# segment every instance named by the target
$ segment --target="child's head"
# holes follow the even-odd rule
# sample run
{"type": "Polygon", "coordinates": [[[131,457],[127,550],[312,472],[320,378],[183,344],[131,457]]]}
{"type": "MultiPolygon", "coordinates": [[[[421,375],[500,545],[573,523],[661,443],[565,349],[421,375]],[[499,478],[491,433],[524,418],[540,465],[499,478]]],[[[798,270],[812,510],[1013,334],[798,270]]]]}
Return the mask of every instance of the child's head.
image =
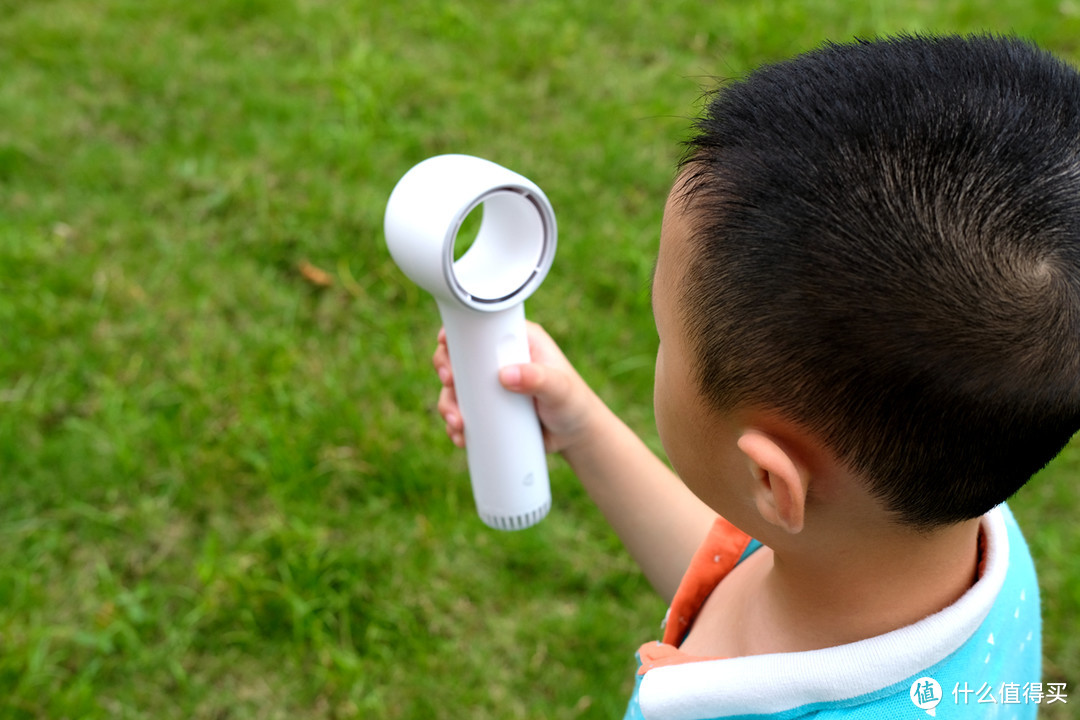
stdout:
{"type": "Polygon", "coordinates": [[[1009,497],[1059,451],[1080,426],[1080,74],[1018,39],[905,38],[824,48],[761,70],[716,92],[698,123],[672,197],[692,236],[677,303],[699,392],[715,410],[772,409],[811,433],[868,484],[871,491],[901,522],[926,529],[978,516],[1009,497]]]}

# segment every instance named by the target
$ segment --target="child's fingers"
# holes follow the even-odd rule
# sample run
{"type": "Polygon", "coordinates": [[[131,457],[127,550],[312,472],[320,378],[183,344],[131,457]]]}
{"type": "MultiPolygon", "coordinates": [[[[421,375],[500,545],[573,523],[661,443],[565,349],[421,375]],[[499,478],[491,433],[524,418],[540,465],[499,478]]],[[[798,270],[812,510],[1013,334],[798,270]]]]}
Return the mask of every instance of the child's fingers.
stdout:
{"type": "Polygon", "coordinates": [[[464,423],[461,415],[454,385],[454,380],[447,346],[445,329],[440,329],[437,339],[437,345],[432,358],[432,363],[438,375],[442,385],[437,404],[437,410],[446,423],[446,434],[457,447],[464,447],[465,443],[464,434],[464,423]]]}
{"type": "Polygon", "coordinates": [[[437,408],[446,425],[446,433],[457,447],[464,447],[464,423],[453,387],[444,387],[440,393],[437,408]]]}
{"type": "Polygon", "coordinates": [[[448,349],[445,340],[445,331],[440,329],[439,340],[437,346],[432,358],[432,363],[439,377],[440,381],[445,387],[453,387],[453,376],[448,349]]]}
{"type": "Polygon", "coordinates": [[[451,387],[444,387],[440,392],[437,407],[438,412],[448,424],[452,424],[456,427],[461,425],[461,416],[455,390],[451,387]]]}

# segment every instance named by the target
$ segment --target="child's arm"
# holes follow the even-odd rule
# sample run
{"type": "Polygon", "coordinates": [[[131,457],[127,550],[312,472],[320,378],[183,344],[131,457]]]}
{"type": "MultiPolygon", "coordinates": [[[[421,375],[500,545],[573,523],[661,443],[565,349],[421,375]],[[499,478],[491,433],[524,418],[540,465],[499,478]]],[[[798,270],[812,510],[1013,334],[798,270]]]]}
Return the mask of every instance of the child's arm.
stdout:
{"type": "MultiPolygon", "coordinates": [[[[504,368],[499,379],[508,390],[535,397],[548,452],[561,452],[656,590],[670,602],[692,556],[715,520],[716,514],[697,498],[591,390],[542,327],[529,323],[529,339],[532,363],[504,368]]],[[[440,332],[433,362],[443,385],[437,407],[447,424],[447,432],[456,445],[464,446],[463,424],[454,391],[453,380],[444,332],[440,332]]]]}

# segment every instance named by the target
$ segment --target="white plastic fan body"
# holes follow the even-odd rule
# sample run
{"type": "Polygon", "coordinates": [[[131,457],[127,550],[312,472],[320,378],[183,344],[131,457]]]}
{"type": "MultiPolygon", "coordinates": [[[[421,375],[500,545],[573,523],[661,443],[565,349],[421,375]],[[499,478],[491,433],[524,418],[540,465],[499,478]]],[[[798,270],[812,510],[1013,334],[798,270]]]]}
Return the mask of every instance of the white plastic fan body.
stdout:
{"type": "Polygon", "coordinates": [[[551,506],[551,494],[541,428],[531,398],[507,391],[498,383],[499,368],[530,361],[523,304],[545,278],[554,257],[557,233],[553,208],[540,188],[524,177],[487,160],[465,155],[442,155],[427,159],[410,169],[395,186],[387,205],[383,230],[394,261],[409,278],[435,298],[446,331],[457,396],[465,426],[468,465],[476,507],[485,525],[504,530],[522,529],[543,520],[551,506]],[[456,238],[467,215],[482,205],[482,219],[475,239],[461,258],[454,261],[456,238]]]}

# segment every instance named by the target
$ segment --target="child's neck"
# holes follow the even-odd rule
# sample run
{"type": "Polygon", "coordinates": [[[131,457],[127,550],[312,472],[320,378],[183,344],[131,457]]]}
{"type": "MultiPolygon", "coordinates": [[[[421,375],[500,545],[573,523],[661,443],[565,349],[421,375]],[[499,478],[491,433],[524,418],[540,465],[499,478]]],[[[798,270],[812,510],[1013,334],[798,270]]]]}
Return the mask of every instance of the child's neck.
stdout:
{"type": "Polygon", "coordinates": [[[730,573],[706,602],[682,649],[693,655],[727,657],[818,649],[858,641],[909,625],[954,603],[969,589],[976,579],[978,519],[923,535],[903,532],[887,533],[853,542],[849,538],[831,547],[826,544],[761,549],[730,573]]]}

